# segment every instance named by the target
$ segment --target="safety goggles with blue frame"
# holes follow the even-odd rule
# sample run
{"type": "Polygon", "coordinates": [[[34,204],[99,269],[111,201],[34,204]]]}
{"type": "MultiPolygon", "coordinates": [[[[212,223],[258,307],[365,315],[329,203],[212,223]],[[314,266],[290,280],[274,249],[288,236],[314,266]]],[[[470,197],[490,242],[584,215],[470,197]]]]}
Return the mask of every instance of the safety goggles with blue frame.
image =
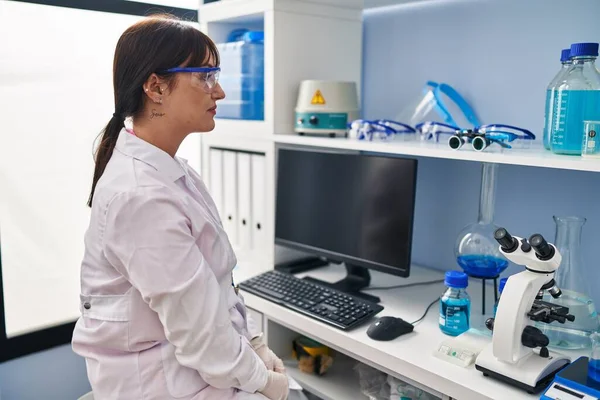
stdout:
{"type": "Polygon", "coordinates": [[[163,74],[170,73],[189,73],[191,77],[191,84],[195,87],[197,87],[203,90],[207,93],[212,93],[218,84],[219,75],[221,70],[220,67],[177,67],[164,70],[159,72],[163,74]]]}

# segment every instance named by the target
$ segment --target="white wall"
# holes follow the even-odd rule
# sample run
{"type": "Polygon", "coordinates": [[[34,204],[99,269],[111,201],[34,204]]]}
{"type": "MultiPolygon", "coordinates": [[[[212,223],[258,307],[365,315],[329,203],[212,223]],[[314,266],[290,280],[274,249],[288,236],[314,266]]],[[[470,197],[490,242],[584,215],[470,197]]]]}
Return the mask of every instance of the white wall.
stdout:
{"type": "MultiPolygon", "coordinates": [[[[83,251],[83,236],[88,223],[89,211],[86,204],[93,172],[93,142],[113,113],[112,65],[115,45],[122,32],[141,17],[129,16],[3,1],[0,5],[0,175],[0,232],[7,335],[13,336],[76,319],[78,315],[79,269],[83,251]]],[[[185,141],[179,154],[189,159],[191,165],[199,169],[199,139],[197,135],[185,141]]]]}

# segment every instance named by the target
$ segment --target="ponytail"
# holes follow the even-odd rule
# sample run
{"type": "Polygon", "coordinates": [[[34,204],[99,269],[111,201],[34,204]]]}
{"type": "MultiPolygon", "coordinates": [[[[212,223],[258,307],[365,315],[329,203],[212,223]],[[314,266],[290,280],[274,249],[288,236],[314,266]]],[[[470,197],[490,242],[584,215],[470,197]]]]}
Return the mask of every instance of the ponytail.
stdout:
{"type": "Polygon", "coordinates": [[[105,128],[103,132],[102,138],[98,146],[95,159],[95,167],[92,185],[87,205],[91,207],[96,186],[98,181],[102,175],[111,157],[117,141],[120,132],[124,126],[124,119],[119,115],[115,113],[105,128]]]}

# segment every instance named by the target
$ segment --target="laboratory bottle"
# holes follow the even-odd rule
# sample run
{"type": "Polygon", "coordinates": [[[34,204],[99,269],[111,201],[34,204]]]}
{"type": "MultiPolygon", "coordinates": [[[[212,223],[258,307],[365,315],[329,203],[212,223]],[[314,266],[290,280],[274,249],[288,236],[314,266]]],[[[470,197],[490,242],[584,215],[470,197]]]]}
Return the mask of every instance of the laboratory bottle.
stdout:
{"type": "Polygon", "coordinates": [[[448,271],[445,275],[445,283],[447,289],[440,299],[440,309],[439,326],[441,331],[448,335],[457,336],[469,330],[470,326],[470,317],[471,301],[466,289],[468,285],[468,276],[464,272],[456,271],[448,271]]]}
{"type": "Polygon", "coordinates": [[[494,317],[496,316],[498,305],[504,288],[507,280],[509,279],[507,278],[501,278],[499,284],[499,289],[498,287],[499,294],[498,299],[495,304],[493,313],[494,317]]]}
{"type": "Polygon", "coordinates": [[[571,64],[563,78],[556,88],[553,115],[553,121],[551,129],[551,149],[555,154],[581,155],[584,135],[584,120],[600,120],[600,74],[596,68],[595,61],[598,55],[598,43],[575,43],[570,48],[571,64]]]}
{"type": "Polygon", "coordinates": [[[549,84],[546,91],[545,114],[543,136],[543,144],[545,149],[550,150],[551,146],[551,138],[552,116],[553,116],[556,87],[561,83],[563,78],[566,74],[571,64],[570,57],[570,48],[561,50],[560,62],[563,65],[559,71],[549,84]]]}

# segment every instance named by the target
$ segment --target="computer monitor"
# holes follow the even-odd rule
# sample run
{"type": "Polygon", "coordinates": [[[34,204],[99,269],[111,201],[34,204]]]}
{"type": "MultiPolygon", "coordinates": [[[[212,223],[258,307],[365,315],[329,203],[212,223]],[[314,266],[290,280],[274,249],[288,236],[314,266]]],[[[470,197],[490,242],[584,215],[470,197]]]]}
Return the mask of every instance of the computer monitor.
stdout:
{"type": "Polygon", "coordinates": [[[307,252],[336,263],[345,262],[348,276],[332,286],[338,289],[374,301],[379,299],[358,292],[370,284],[370,269],[404,277],[409,276],[410,267],[416,184],[417,160],[386,155],[345,153],[299,148],[279,148],[278,153],[276,200],[275,244],[307,252]]]}

